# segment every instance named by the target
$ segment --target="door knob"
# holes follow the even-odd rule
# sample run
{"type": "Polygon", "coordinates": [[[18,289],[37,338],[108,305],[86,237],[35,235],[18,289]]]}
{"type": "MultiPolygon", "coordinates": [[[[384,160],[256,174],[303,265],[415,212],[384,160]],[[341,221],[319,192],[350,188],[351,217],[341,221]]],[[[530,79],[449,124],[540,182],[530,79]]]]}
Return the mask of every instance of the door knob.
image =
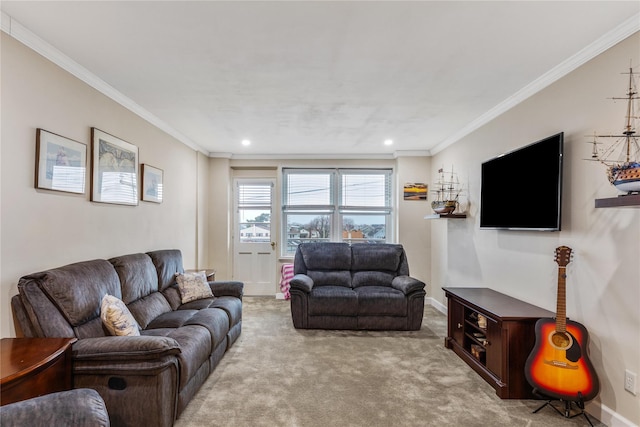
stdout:
{"type": "Polygon", "coordinates": [[[271,242],[270,244],[273,250],[274,248],[275,250],[276,245],[276,242],[271,242]]]}

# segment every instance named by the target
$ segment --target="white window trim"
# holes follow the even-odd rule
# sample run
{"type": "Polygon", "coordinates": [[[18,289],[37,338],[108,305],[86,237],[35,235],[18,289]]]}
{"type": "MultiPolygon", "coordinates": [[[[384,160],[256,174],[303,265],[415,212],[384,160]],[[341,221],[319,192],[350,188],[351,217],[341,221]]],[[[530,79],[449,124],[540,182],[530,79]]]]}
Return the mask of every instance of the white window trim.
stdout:
{"type": "Polygon", "coordinates": [[[282,168],[282,175],[283,179],[282,192],[281,238],[283,242],[280,257],[289,258],[294,255],[286,252],[287,244],[290,237],[287,222],[288,214],[320,215],[327,214],[332,216],[331,231],[329,241],[338,242],[346,241],[342,236],[342,224],[344,215],[354,214],[365,215],[371,214],[384,215],[385,221],[385,242],[395,242],[395,218],[397,214],[395,207],[394,180],[394,173],[393,168],[282,168]],[[339,204],[342,200],[341,188],[342,176],[352,174],[377,174],[382,172],[386,175],[388,191],[386,206],[346,206],[339,204]],[[292,172],[298,174],[331,173],[330,199],[334,202],[330,205],[306,205],[288,206],[288,185],[287,174],[292,172]]]}

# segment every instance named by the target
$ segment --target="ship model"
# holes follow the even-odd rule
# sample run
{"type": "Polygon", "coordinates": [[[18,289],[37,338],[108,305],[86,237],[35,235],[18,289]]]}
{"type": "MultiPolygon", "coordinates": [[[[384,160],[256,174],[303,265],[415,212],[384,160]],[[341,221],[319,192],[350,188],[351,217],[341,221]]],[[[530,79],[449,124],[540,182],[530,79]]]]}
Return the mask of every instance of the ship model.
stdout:
{"type": "Polygon", "coordinates": [[[454,173],[452,168],[450,172],[445,172],[443,168],[438,169],[439,177],[434,187],[435,199],[431,203],[432,209],[438,214],[451,214],[458,208],[459,204],[458,200],[461,193],[462,189],[456,174],[454,173]]]}
{"type": "Polygon", "coordinates": [[[629,67],[628,89],[625,97],[615,97],[611,99],[626,101],[626,111],[624,131],[619,135],[593,135],[591,160],[597,161],[605,165],[607,169],[607,175],[609,182],[625,195],[640,193],[640,147],[636,133],[636,125],[639,118],[637,109],[638,93],[635,78],[638,74],[633,72],[633,68],[629,67]],[[611,142],[604,143],[603,140],[611,142]]]}

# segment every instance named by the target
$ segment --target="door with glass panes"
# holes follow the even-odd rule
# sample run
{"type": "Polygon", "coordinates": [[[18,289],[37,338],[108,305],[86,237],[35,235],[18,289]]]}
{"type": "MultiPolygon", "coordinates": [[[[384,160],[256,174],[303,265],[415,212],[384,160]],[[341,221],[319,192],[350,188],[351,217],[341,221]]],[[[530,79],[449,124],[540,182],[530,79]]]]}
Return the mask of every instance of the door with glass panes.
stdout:
{"type": "Polygon", "coordinates": [[[235,179],[234,184],[234,244],[233,279],[244,282],[244,295],[274,295],[276,291],[275,280],[276,252],[276,241],[272,226],[273,198],[275,181],[270,179],[235,179]]]}

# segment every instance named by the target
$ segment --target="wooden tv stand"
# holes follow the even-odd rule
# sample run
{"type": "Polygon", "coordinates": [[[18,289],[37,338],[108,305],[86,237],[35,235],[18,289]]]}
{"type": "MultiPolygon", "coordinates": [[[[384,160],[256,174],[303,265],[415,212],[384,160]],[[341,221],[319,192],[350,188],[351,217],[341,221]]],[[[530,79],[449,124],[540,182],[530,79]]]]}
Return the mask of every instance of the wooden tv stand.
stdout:
{"type": "Polygon", "coordinates": [[[448,300],[448,325],[445,347],[451,349],[495,389],[498,396],[504,399],[532,399],[536,398],[532,393],[532,388],[525,378],[524,369],[525,363],[535,344],[535,323],[540,318],[555,318],[554,313],[487,288],[462,288],[444,287],[443,289],[448,300]],[[482,316],[486,317],[486,327],[482,327],[482,316]],[[478,315],[481,320],[479,326],[478,315]]]}

